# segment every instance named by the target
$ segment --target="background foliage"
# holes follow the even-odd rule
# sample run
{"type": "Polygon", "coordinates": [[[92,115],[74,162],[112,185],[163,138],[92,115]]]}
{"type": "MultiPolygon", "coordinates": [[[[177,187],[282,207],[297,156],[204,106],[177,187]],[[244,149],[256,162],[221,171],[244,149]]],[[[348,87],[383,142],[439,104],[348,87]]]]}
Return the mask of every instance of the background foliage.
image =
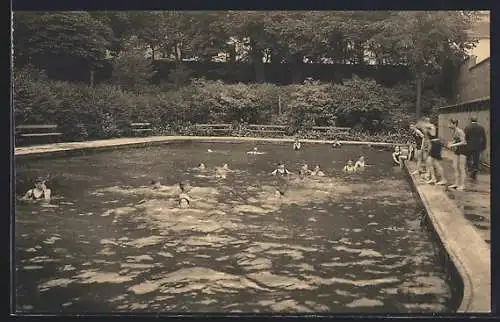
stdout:
{"type": "MultiPolygon", "coordinates": [[[[14,101],[15,119],[18,124],[41,124],[54,123],[59,124],[67,139],[88,138],[107,138],[126,135],[129,122],[151,122],[159,134],[178,130],[178,126],[195,123],[226,123],[281,124],[288,125],[296,130],[315,126],[348,126],[366,130],[406,127],[413,115],[414,105],[406,103],[406,97],[412,94],[411,84],[390,88],[385,88],[373,81],[356,78],[345,80],[343,85],[314,82],[298,85],[279,86],[272,84],[226,84],[220,81],[195,80],[188,84],[165,90],[149,86],[147,91],[127,90],[111,84],[98,85],[92,88],[86,85],[50,80],[31,66],[15,72],[14,87],[14,101]]],[[[442,99],[431,92],[426,95],[429,99],[424,102],[424,108],[429,111],[442,99]]]]}

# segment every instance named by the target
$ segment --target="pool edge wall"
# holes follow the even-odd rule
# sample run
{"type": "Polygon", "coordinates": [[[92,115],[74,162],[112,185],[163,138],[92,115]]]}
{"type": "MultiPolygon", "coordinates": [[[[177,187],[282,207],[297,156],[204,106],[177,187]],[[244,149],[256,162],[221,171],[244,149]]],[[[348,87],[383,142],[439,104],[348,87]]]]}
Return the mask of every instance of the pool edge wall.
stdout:
{"type": "MultiPolygon", "coordinates": [[[[417,183],[414,177],[410,175],[409,170],[406,166],[405,171],[408,177],[410,185],[425,210],[427,226],[436,237],[441,253],[445,254],[444,264],[450,280],[460,285],[459,289],[454,291],[451,296],[461,296],[460,304],[455,306],[458,313],[491,313],[491,290],[490,249],[474,229],[461,214],[459,210],[443,191],[429,185],[423,186],[417,183]]],[[[16,148],[15,159],[34,159],[48,157],[67,157],[82,154],[122,148],[136,148],[183,142],[232,143],[260,142],[271,143],[292,143],[294,138],[263,138],[241,137],[164,136],[158,137],[134,138],[66,143],[16,148]]],[[[365,145],[390,147],[395,144],[389,143],[346,141],[340,141],[340,143],[348,145],[365,145]]],[[[334,141],[318,140],[300,140],[305,143],[315,143],[330,144],[334,141]]]]}
{"type": "Polygon", "coordinates": [[[444,191],[428,184],[423,185],[418,183],[414,176],[410,175],[410,169],[405,166],[405,172],[412,188],[424,209],[426,226],[436,238],[446,258],[442,258],[449,278],[453,282],[459,282],[461,287],[452,291],[452,296],[461,296],[461,300],[456,309],[456,313],[491,313],[491,271],[490,250],[487,244],[462,215],[460,210],[447,195],[444,191]]]}

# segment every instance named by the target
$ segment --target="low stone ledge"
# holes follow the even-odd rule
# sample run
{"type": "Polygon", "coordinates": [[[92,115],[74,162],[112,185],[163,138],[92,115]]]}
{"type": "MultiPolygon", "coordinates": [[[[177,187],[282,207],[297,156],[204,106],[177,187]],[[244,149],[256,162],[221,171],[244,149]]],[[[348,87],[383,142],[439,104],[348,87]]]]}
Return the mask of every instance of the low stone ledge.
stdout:
{"type": "MultiPolygon", "coordinates": [[[[418,179],[409,174],[411,183],[425,209],[429,220],[440,241],[463,282],[463,295],[457,313],[491,313],[491,258],[490,249],[487,244],[462,214],[458,208],[445,192],[436,186],[420,183],[418,179]]],[[[408,171],[415,170],[407,167],[408,171]]]]}

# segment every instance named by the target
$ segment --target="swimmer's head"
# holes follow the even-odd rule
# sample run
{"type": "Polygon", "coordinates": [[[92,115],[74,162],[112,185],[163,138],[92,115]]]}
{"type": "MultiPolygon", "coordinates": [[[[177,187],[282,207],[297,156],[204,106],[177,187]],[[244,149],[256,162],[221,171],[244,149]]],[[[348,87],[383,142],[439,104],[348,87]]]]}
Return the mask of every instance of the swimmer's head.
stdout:
{"type": "Polygon", "coordinates": [[[189,206],[189,199],[185,198],[180,198],[179,203],[179,207],[182,208],[188,208],[189,206]]]}
{"type": "Polygon", "coordinates": [[[347,164],[348,166],[352,166],[353,165],[353,161],[352,160],[348,160],[347,164]]]}
{"type": "Polygon", "coordinates": [[[308,170],[308,165],[305,163],[304,163],[301,168],[302,169],[306,171],[308,170]]]}
{"type": "Polygon", "coordinates": [[[222,169],[227,170],[229,169],[229,167],[227,163],[224,163],[222,169]]]}
{"type": "Polygon", "coordinates": [[[399,146],[395,146],[394,149],[395,152],[399,152],[400,151],[400,147],[399,146]]]}
{"type": "Polygon", "coordinates": [[[153,188],[157,188],[161,186],[161,184],[159,180],[151,180],[151,185],[153,188]]]}
{"type": "Polygon", "coordinates": [[[46,180],[43,178],[39,177],[35,180],[34,184],[37,189],[41,189],[42,190],[46,189],[46,184],[45,186],[46,180]]]}
{"type": "Polygon", "coordinates": [[[259,148],[255,147],[254,146],[253,151],[257,152],[259,150],[257,149],[259,148]]]}
{"type": "Polygon", "coordinates": [[[299,138],[297,135],[295,138],[295,142],[299,142],[299,138]]]}
{"type": "Polygon", "coordinates": [[[319,165],[315,165],[314,169],[315,171],[319,171],[320,170],[320,166],[319,165]]]}
{"type": "Polygon", "coordinates": [[[283,170],[285,169],[285,165],[284,162],[279,162],[277,166],[278,169],[283,170]]]}
{"type": "Polygon", "coordinates": [[[201,163],[198,165],[199,169],[205,169],[206,167],[204,163],[201,163]]]}
{"type": "Polygon", "coordinates": [[[191,189],[191,185],[190,185],[189,181],[185,180],[186,181],[181,181],[179,184],[179,186],[182,192],[187,192],[191,189]]]}
{"type": "Polygon", "coordinates": [[[364,156],[360,156],[359,159],[360,162],[364,162],[364,156]]]}

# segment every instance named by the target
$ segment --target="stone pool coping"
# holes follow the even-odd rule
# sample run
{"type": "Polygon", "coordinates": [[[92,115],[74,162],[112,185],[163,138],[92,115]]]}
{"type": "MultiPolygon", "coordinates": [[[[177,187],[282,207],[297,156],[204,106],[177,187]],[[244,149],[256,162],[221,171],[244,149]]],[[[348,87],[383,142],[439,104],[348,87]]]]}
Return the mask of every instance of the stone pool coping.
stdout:
{"type": "MultiPolygon", "coordinates": [[[[124,138],[101,140],[78,142],[72,142],[58,143],[20,147],[15,147],[15,156],[38,155],[68,151],[83,150],[95,150],[112,149],[120,147],[130,147],[168,143],[172,142],[193,141],[198,141],[220,143],[225,143],[264,142],[286,142],[290,143],[294,141],[294,137],[280,138],[237,137],[196,136],[153,136],[141,138],[124,138]]],[[[393,143],[370,142],[358,141],[337,141],[342,144],[355,145],[393,146],[393,143]]],[[[324,140],[304,139],[300,142],[309,143],[315,143],[332,144],[335,140],[324,140]]]]}
{"type": "MultiPolygon", "coordinates": [[[[412,185],[425,208],[433,228],[463,281],[463,296],[457,312],[464,313],[491,313],[491,290],[490,249],[469,222],[460,215],[460,211],[450,198],[442,191],[430,185],[422,185],[410,174],[412,185]]],[[[87,151],[156,145],[174,142],[196,141],[220,143],[267,142],[283,143],[295,141],[293,137],[283,138],[229,137],[196,136],[155,136],[142,138],[125,138],[93,141],[60,143],[22,147],[16,147],[15,152],[15,157],[53,156],[73,151],[87,151]]],[[[338,141],[342,144],[351,145],[394,146],[394,143],[388,143],[353,141],[338,141]]],[[[305,139],[300,142],[330,144],[334,140],[319,140],[305,139]]]]}
{"type": "MultiPolygon", "coordinates": [[[[457,313],[491,313],[491,255],[489,246],[468,220],[463,217],[460,210],[444,191],[435,186],[420,182],[418,178],[408,173],[412,185],[424,207],[434,230],[461,278],[463,282],[463,295],[457,313]]],[[[412,170],[405,167],[408,172],[412,170]]]]}

